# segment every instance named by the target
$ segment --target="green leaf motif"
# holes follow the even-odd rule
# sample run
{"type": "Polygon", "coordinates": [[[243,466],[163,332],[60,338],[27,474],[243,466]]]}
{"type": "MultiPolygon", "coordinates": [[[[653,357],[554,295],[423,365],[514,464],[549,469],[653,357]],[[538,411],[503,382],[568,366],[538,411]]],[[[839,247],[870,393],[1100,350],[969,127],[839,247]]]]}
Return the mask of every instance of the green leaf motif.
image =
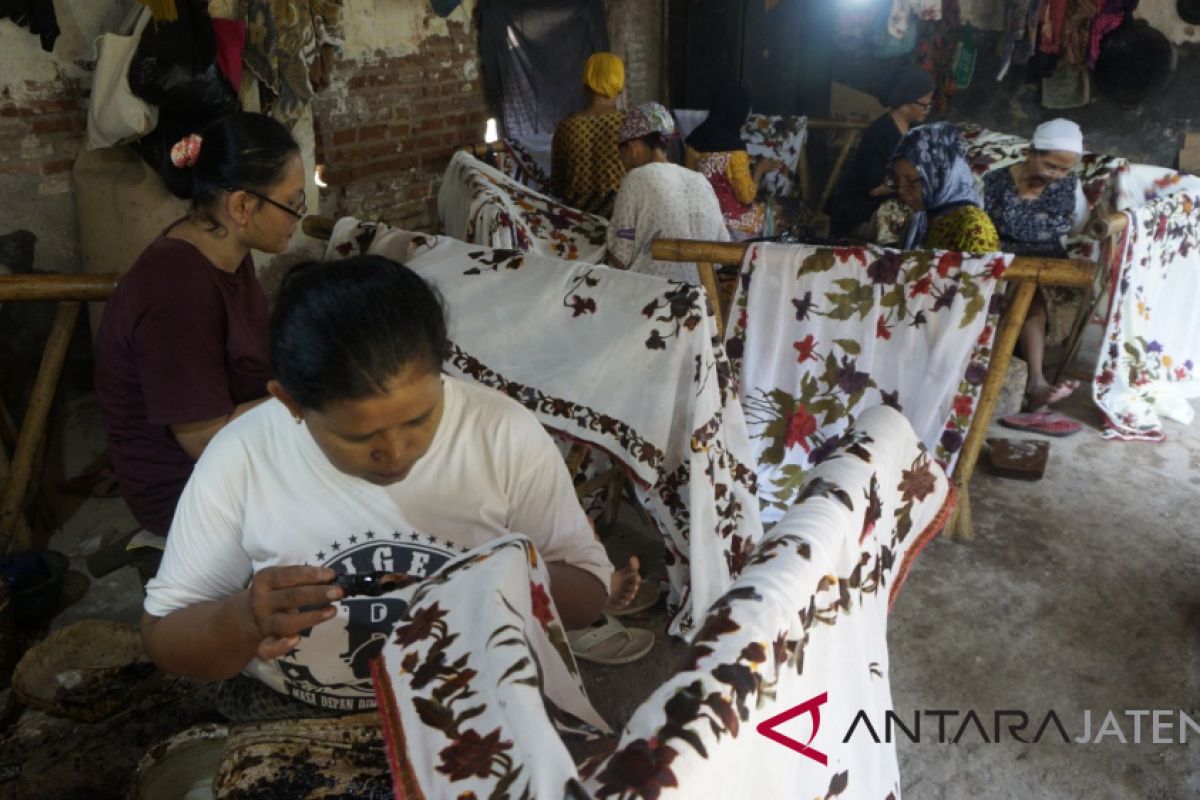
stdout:
{"type": "Polygon", "coordinates": [[[848,355],[861,355],[861,347],[857,341],[852,339],[834,339],[834,344],[842,348],[848,355]]]}

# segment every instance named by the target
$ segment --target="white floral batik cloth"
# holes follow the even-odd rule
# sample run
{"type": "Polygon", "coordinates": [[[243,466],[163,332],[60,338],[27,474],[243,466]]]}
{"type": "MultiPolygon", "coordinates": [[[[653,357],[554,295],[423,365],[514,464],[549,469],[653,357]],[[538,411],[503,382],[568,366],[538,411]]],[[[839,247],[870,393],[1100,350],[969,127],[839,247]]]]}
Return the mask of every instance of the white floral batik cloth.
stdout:
{"type": "Polygon", "coordinates": [[[802,156],[807,134],[807,118],[803,116],[771,116],[751,113],[740,131],[752,161],[751,169],[760,161],[765,159],[776,160],[782,163],[783,167],[764,176],[761,186],[771,196],[791,196],[796,194],[799,177],[799,161],[802,156]]]}
{"type": "Polygon", "coordinates": [[[455,559],[410,591],[409,605],[371,669],[397,797],[504,797],[565,798],[580,783],[561,735],[594,738],[609,729],[588,700],[551,595],[547,567],[527,538],[512,535],[455,559]]]}
{"type": "Polygon", "coordinates": [[[438,196],[438,209],[444,232],[455,238],[487,246],[530,252],[571,260],[598,262],[604,257],[607,226],[605,218],[571,208],[531,189],[511,177],[462,151],[453,156],[443,176],[438,196]]]}
{"type": "Polygon", "coordinates": [[[920,549],[942,529],[954,504],[947,476],[924,449],[901,414],[881,406],[863,412],[832,456],[811,472],[796,503],[756,549],[744,573],[710,611],[683,668],[636,710],[622,734],[617,752],[591,771],[586,786],[596,798],[741,798],[778,796],[848,800],[895,800],[901,795],[895,745],[878,743],[853,721],[861,710],[877,731],[891,705],[887,635],[887,614],[920,549]],[[766,737],[761,726],[801,705],[806,709],[776,732],[794,740],[791,747],[766,737]]]}
{"type": "Polygon", "coordinates": [[[1105,439],[1163,441],[1162,416],[1190,425],[1195,413],[1187,399],[1200,397],[1200,378],[1195,368],[1200,359],[1200,220],[1197,210],[1200,196],[1182,192],[1126,210],[1128,225],[1110,283],[1111,299],[1101,351],[1094,373],[1093,397],[1106,418],[1105,439]]]}
{"type": "Polygon", "coordinates": [[[903,252],[873,247],[828,248],[755,244],[746,253],[726,344],[750,434],[764,521],[775,521],[794,504],[810,470],[841,444],[845,429],[865,410],[882,403],[902,411],[925,444],[947,470],[952,469],[970,426],[991,355],[1000,297],[995,290],[1012,257],[1001,253],[979,256],[933,251],[903,252]]]}
{"type": "Polygon", "coordinates": [[[810,474],[797,503],[756,548],[742,576],[712,605],[682,668],[636,709],[612,753],[594,758],[576,773],[559,736],[588,722],[569,656],[561,651],[558,619],[543,597],[546,573],[522,539],[475,550],[423,584],[376,667],[378,697],[388,737],[396,796],[440,798],[479,797],[689,799],[782,796],[872,800],[898,799],[901,785],[894,745],[877,743],[855,718],[861,711],[877,732],[891,706],[886,614],[921,549],[943,526],[954,504],[948,480],[899,413],[880,406],[863,412],[835,452],[810,474]],[[772,729],[773,720],[799,707],[795,722],[772,729]],[[763,733],[772,731],[793,741],[785,745],[763,733]]]}
{"type": "Polygon", "coordinates": [[[640,499],[664,539],[673,613],[668,632],[688,639],[694,632],[694,622],[727,588],[762,532],[744,417],[729,383],[729,368],[704,292],[696,286],[594,265],[472,245],[444,237],[426,237],[348,218],[338,221],[327,251],[328,258],[371,252],[402,260],[439,290],[447,303],[452,351],[445,367],[449,373],[498,389],[525,405],[552,432],[600,449],[621,465],[634,483],[640,499]]]}

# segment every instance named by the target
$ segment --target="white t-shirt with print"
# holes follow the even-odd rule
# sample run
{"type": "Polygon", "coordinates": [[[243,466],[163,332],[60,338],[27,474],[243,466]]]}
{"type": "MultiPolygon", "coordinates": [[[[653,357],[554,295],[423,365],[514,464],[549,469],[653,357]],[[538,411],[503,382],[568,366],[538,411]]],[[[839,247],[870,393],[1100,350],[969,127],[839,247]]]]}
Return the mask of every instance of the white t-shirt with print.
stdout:
{"type": "Polygon", "coordinates": [[[675,164],[652,162],[629,171],[623,179],[616,198],[607,236],[608,250],[630,270],[695,284],[700,283],[695,263],[657,261],[650,256],[653,243],[658,238],[728,241],[730,237],[716,196],[708,179],[700,173],[675,164]]]}
{"type": "MultiPolygon", "coordinates": [[[[147,585],[146,612],[159,617],[198,603],[226,598],[247,587],[255,572],[274,565],[323,565],[348,574],[382,570],[426,577],[453,557],[511,532],[528,535],[547,562],[564,562],[593,573],[606,589],[613,568],[577,500],[567,470],[552,440],[529,411],[499,392],[444,376],[444,411],[430,448],[401,483],[382,488],[338,471],[323,454],[304,425],[297,425],[281,402],[270,400],[227,425],[208,445],[180,499],[158,575],[147,585]]],[[[318,706],[353,711],[375,707],[368,667],[405,607],[402,599],[354,597],[338,602],[336,617],[309,630],[294,653],[267,663],[254,659],[246,670],[278,691],[318,706]]]]}

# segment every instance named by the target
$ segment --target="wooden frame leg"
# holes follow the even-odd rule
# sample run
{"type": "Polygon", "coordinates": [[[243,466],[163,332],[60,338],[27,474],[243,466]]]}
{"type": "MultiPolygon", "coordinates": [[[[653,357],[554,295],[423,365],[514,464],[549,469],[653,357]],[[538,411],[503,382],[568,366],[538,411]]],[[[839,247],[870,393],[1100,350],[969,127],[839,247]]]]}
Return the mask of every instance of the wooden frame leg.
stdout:
{"type": "Polygon", "coordinates": [[[953,479],[959,494],[958,507],[946,531],[949,538],[970,541],[973,537],[969,491],[969,485],[1017,342],[1037,287],[1035,282],[1019,282],[1009,307],[1001,321],[992,352],[992,357],[985,377],[974,417],[953,475],[953,479]]]}
{"type": "Polygon", "coordinates": [[[16,532],[18,548],[31,548],[27,526],[18,524],[24,500],[40,445],[45,434],[49,413],[81,306],[79,301],[58,302],[54,319],[19,434],[8,477],[4,485],[3,497],[0,501],[0,553],[7,552],[16,532]]]}

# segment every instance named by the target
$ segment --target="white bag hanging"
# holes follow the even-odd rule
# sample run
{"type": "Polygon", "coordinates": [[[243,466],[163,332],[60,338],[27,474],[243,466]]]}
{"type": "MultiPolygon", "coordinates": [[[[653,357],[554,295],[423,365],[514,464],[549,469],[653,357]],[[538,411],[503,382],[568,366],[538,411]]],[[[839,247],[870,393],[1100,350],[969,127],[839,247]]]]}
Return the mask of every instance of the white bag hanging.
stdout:
{"type": "Polygon", "coordinates": [[[95,44],[97,56],[87,122],[87,149],[97,149],[116,145],[151,132],[157,126],[158,110],[133,94],[128,81],[128,72],[143,31],[151,16],[150,9],[139,3],[134,5],[121,28],[121,33],[105,33],[97,38],[95,44]]]}

